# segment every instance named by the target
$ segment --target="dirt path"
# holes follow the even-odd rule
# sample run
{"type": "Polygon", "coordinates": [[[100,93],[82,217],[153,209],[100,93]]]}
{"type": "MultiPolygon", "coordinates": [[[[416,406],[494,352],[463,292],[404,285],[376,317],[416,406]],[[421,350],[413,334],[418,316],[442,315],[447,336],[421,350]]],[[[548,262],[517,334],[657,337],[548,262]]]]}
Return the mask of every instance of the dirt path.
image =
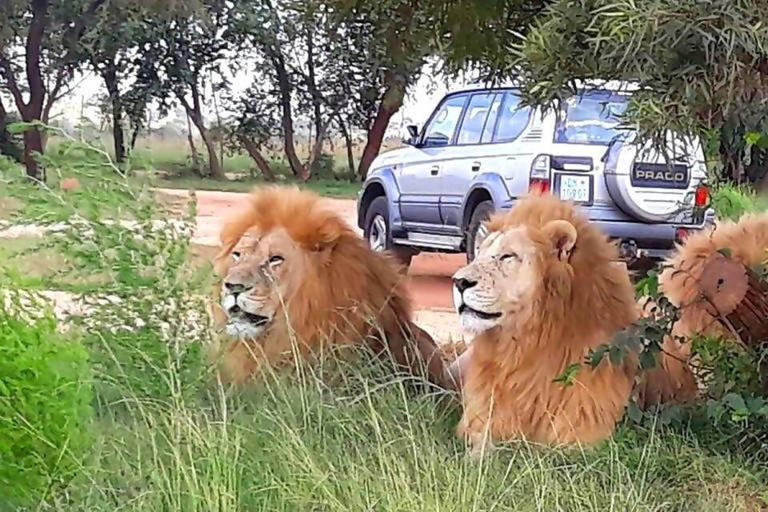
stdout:
{"type": "MultiPolygon", "coordinates": [[[[464,255],[423,254],[415,257],[409,270],[408,286],[417,311],[417,323],[441,342],[460,339],[461,335],[457,319],[452,307],[450,276],[466,262],[464,255]]],[[[238,207],[246,200],[248,194],[228,192],[197,191],[197,229],[193,241],[198,244],[209,246],[219,246],[218,234],[226,218],[236,212],[238,207]]],[[[327,199],[360,235],[362,231],[356,226],[356,204],[354,200],[342,199],[327,199]]],[[[181,199],[187,196],[187,192],[180,190],[160,189],[160,193],[172,199],[181,199]]]]}

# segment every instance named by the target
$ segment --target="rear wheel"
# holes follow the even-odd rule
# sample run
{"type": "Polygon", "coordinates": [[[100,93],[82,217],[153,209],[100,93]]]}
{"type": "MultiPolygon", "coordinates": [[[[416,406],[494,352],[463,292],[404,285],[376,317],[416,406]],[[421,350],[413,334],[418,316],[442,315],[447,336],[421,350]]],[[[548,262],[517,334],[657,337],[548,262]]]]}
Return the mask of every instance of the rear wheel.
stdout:
{"type": "Polygon", "coordinates": [[[466,247],[467,258],[470,263],[475,259],[479,248],[485,238],[488,234],[488,230],[484,224],[490,217],[494,213],[495,209],[492,201],[488,200],[480,203],[476,206],[472,214],[468,228],[466,247]]]}
{"type": "Polygon", "coordinates": [[[374,199],[371,203],[366,213],[364,228],[364,237],[371,249],[376,252],[382,252],[387,251],[394,255],[399,262],[407,267],[410,265],[414,252],[410,248],[398,246],[393,243],[389,218],[388,205],[386,197],[382,196],[374,199]]]}

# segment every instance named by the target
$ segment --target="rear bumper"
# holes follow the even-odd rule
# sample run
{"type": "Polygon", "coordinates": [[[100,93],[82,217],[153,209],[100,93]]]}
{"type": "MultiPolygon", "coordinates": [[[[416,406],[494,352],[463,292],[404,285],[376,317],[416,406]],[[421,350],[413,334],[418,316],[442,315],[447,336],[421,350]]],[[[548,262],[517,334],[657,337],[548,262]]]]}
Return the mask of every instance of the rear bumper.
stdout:
{"type": "Polygon", "coordinates": [[[612,239],[619,241],[622,250],[632,257],[646,257],[654,259],[664,259],[674,250],[676,242],[680,242],[678,229],[683,228],[689,233],[699,231],[714,224],[714,211],[709,210],[705,213],[703,222],[697,224],[681,223],[670,223],[650,224],[637,221],[632,222],[611,220],[591,220],[598,227],[612,239]]]}

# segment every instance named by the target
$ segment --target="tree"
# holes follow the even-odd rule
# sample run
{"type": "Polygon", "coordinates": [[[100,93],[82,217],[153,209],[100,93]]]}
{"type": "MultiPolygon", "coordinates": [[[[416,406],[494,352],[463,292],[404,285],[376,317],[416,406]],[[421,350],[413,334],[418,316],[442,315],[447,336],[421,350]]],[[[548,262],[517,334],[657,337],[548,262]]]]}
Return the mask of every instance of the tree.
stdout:
{"type": "Polygon", "coordinates": [[[245,150],[253,160],[265,179],[269,181],[276,181],[276,176],[268,160],[262,152],[280,133],[280,100],[271,94],[271,88],[262,84],[256,79],[253,84],[242,94],[237,97],[227,99],[226,103],[228,110],[235,113],[228,122],[227,137],[230,147],[245,150]]]}
{"type": "Polygon", "coordinates": [[[96,15],[94,26],[83,39],[80,49],[83,58],[103,80],[107,94],[116,162],[124,162],[127,150],[124,131],[124,118],[127,106],[133,111],[143,109],[137,102],[146,104],[148,98],[144,95],[134,93],[129,95],[124,89],[124,84],[134,71],[133,54],[141,28],[141,17],[146,11],[135,3],[126,1],[112,1],[96,15]]]}
{"type": "Polygon", "coordinates": [[[282,9],[278,10],[271,0],[235,0],[234,16],[229,36],[240,54],[250,56],[250,68],[259,68],[255,80],[266,80],[274,97],[279,98],[280,118],[284,152],[294,176],[303,179],[309,178],[308,170],[301,162],[297,154],[295,144],[295,131],[293,111],[295,98],[296,82],[291,65],[291,48],[298,33],[292,18],[282,9]]]}
{"type": "Polygon", "coordinates": [[[206,124],[203,110],[205,86],[210,84],[210,76],[222,77],[220,67],[227,57],[228,41],[224,36],[228,26],[231,4],[223,0],[205,0],[195,9],[188,13],[184,11],[171,13],[167,16],[144,20],[142,34],[139,39],[140,52],[135,61],[137,69],[136,78],[139,88],[149,91],[158,99],[163,109],[167,111],[171,104],[179,102],[198,131],[207,149],[210,174],[214,179],[224,179],[225,175],[217,154],[214,137],[206,124]]]}
{"type": "MultiPolygon", "coordinates": [[[[77,46],[93,19],[106,0],[71,1],[65,0],[8,0],[0,4],[0,15],[5,20],[0,28],[0,76],[3,80],[0,86],[10,93],[22,120],[27,123],[47,123],[53,104],[62,96],[65,85],[71,80],[78,65],[77,56],[77,46]],[[21,82],[22,68],[26,76],[26,85],[21,82]]],[[[35,155],[44,151],[44,137],[38,126],[31,126],[24,133],[24,161],[28,175],[41,180],[45,178],[43,170],[39,168],[35,155]]]]}
{"type": "Polygon", "coordinates": [[[368,138],[357,170],[358,178],[364,178],[373,160],[379,153],[391,117],[402,107],[407,89],[417,81],[429,56],[435,52],[436,30],[435,6],[429,3],[412,0],[386,0],[374,2],[338,0],[330,3],[334,8],[336,22],[340,25],[339,33],[345,37],[347,52],[343,69],[349,78],[348,85],[357,88],[353,96],[359,104],[353,111],[352,122],[366,131],[368,138]]]}
{"type": "Polygon", "coordinates": [[[766,144],[750,144],[768,131],[768,30],[763,14],[768,6],[766,0],[749,0],[734,3],[727,0],[694,1],[652,0],[638,2],[601,0],[557,0],[532,30],[527,39],[499,68],[519,71],[530,103],[548,104],[574,94],[577,80],[617,80],[634,82],[639,88],[626,112],[626,122],[636,126],[640,140],[656,137],[668,130],[714,138],[719,147],[722,178],[736,182],[746,181],[768,183],[766,144]]]}

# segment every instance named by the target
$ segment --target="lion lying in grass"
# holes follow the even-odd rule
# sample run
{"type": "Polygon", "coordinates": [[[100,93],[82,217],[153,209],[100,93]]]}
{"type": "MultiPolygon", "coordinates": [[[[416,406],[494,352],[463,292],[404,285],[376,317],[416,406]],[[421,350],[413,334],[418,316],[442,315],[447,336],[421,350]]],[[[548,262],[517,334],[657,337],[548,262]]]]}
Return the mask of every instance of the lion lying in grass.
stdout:
{"type": "MultiPolygon", "coordinates": [[[[690,339],[698,335],[728,339],[734,336],[718,322],[705,301],[700,298],[699,282],[705,266],[719,251],[729,250],[731,259],[747,267],[768,263],[768,213],[744,215],[738,222],[728,221],[719,222],[717,226],[691,235],[665,263],[663,272],[659,275],[659,291],[667,297],[672,304],[680,309],[680,316],[673,326],[671,335],[665,342],[665,347],[673,347],[678,353],[678,359],[669,358],[662,364],[663,376],[655,369],[651,371],[641,390],[641,396],[647,405],[670,400],[689,401],[697,397],[698,385],[687,362],[691,355],[690,339]]],[[[653,301],[644,300],[646,315],[653,307],[653,301]]]]}
{"type": "Polygon", "coordinates": [[[218,319],[226,323],[226,333],[234,339],[225,348],[221,372],[226,380],[242,384],[257,375],[264,366],[273,367],[295,363],[295,358],[318,354],[329,345],[351,345],[367,343],[377,351],[388,351],[397,363],[441,386],[447,386],[441,356],[431,337],[411,322],[411,308],[404,285],[403,275],[396,263],[385,255],[371,251],[343,220],[317,195],[290,187],[272,187],[254,190],[245,209],[224,226],[221,233],[222,249],[216,260],[217,271],[223,278],[218,319]]]}
{"type": "Polygon", "coordinates": [[[550,196],[537,196],[521,200],[510,212],[492,218],[487,224],[490,233],[483,242],[477,258],[454,275],[454,293],[462,327],[476,336],[470,347],[452,367],[462,379],[463,416],[458,427],[458,434],[468,439],[478,453],[487,441],[521,438],[548,444],[594,443],[610,437],[632,394],[637,365],[633,357],[616,366],[606,358],[594,369],[582,364],[568,385],[557,379],[575,365],[584,362],[590,350],[611,341],[614,335],[638,318],[639,312],[627,270],[618,261],[618,249],[570,205],[550,196]]]}

